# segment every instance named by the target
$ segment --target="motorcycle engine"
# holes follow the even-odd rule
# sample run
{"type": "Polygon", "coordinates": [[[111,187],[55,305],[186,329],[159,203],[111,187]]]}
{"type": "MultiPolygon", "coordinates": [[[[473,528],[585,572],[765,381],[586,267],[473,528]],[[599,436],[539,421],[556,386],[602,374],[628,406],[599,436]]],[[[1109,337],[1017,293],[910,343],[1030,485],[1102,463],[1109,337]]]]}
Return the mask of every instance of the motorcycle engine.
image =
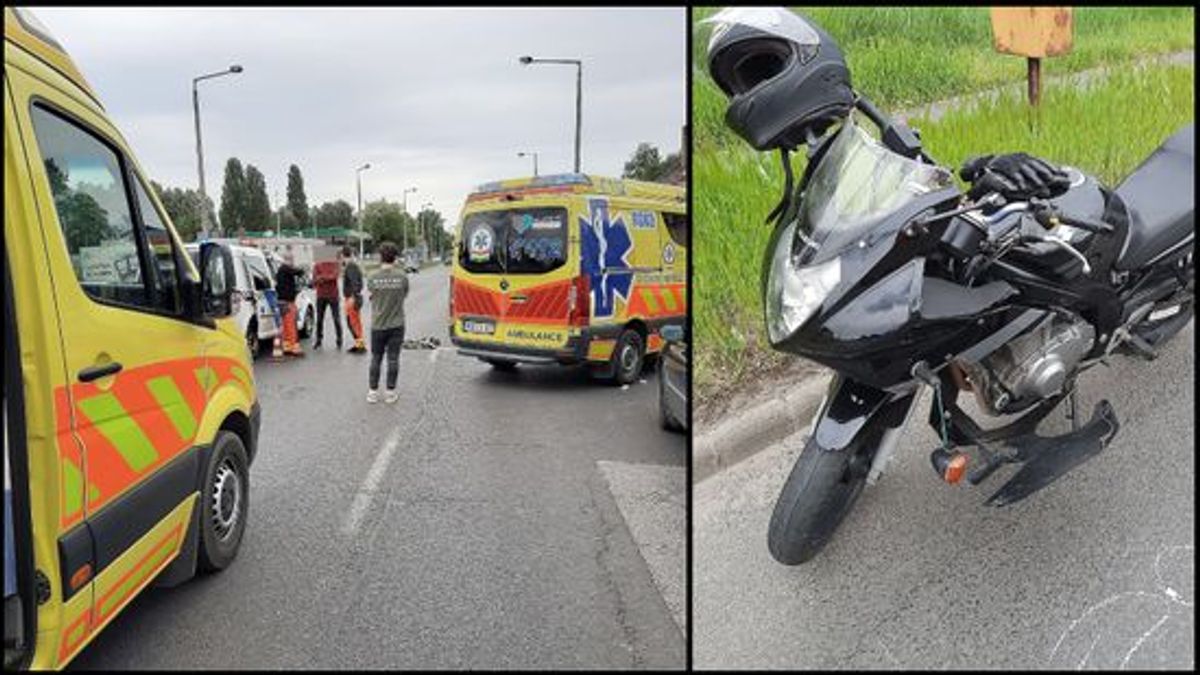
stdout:
{"type": "Polygon", "coordinates": [[[1095,332],[1091,324],[1079,319],[1067,319],[1057,316],[1042,322],[1037,328],[1012,340],[976,363],[960,363],[966,372],[980,405],[994,415],[1009,414],[1019,412],[1044,399],[1059,394],[1082,359],[1093,348],[1095,332]]]}

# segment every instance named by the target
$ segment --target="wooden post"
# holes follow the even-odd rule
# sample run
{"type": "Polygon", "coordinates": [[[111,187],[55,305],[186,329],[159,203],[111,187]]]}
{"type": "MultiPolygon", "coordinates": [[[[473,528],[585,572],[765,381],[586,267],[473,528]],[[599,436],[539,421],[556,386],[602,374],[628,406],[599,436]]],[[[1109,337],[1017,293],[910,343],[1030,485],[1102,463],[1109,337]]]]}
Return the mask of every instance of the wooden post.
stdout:
{"type": "Polygon", "coordinates": [[[1072,47],[1073,27],[1072,9],[1068,7],[992,7],[991,14],[995,49],[999,52],[1027,57],[1028,94],[1031,105],[1037,106],[1040,100],[1041,78],[1041,60],[1046,57],[1069,53],[1072,47]]]}
{"type": "Polygon", "coordinates": [[[1041,59],[1036,57],[1028,57],[1027,64],[1028,93],[1029,101],[1032,106],[1037,106],[1040,101],[1040,81],[1041,59]]]}

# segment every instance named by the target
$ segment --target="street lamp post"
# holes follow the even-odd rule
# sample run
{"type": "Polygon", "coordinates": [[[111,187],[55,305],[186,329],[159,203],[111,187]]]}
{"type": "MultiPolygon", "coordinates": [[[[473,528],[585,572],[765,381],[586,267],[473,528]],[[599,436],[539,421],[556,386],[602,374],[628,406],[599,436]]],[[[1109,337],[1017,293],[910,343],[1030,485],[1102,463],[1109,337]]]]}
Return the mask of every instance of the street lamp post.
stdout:
{"type": "MultiPolygon", "coordinates": [[[[418,221],[421,227],[422,235],[426,243],[426,249],[427,259],[432,259],[432,244],[430,235],[432,231],[428,222],[422,223],[418,221]]],[[[427,202],[421,205],[421,210],[418,215],[419,216],[425,212],[428,209],[433,206],[432,202],[427,202]]]]}
{"type": "Polygon", "coordinates": [[[576,174],[580,172],[581,117],[582,67],[582,61],[578,59],[545,59],[528,56],[521,56],[518,61],[524,65],[536,64],[540,63],[547,64],[575,65],[577,69],[576,86],[576,113],[574,170],[576,174]]]}
{"type": "Polygon", "coordinates": [[[359,240],[359,259],[362,260],[364,251],[363,236],[364,230],[362,208],[361,185],[361,172],[370,168],[370,163],[366,163],[356,169],[357,202],[358,206],[358,215],[360,235],[359,240]]]}
{"type": "Polygon", "coordinates": [[[201,211],[200,218],[202,239],[206,239],[209,232],[208,213],[203,159],[202,142],[198,96],[198,83],[203,80],[209,79],[231,74],[241,73],[243,69],[241,65],[233,64],[226,70],[203,75],[193,78],[192,85],[194,119],[199,180],[200,200],[199,207],[201,211]]]}
{"type": "MultiPolygon", "coordinates": [[[[413,186],[405,189],[402,193],[402,209],[407,216],[407,194],[417,191],[417,187],[413,186]]],[[[403,256],[407,256],[407,228],[402,226],[402,247],[401,252],[403,256]]]]}
{"type": "Polygon", "coordinates": [[[532,156],[533,162],[533,176],[536,178],[538,175],[538,154],[536,151],[532,152],[526,152],[522,151],[517,153],[517,156],[520,157],[532,156]]]}

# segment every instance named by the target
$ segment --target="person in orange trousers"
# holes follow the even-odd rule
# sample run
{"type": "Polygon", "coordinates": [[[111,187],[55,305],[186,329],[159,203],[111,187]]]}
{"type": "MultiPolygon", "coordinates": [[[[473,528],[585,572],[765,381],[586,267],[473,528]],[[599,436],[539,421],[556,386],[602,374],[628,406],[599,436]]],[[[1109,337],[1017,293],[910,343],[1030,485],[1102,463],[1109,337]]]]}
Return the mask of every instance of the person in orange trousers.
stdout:
{"type": "Polygon", "coordinates": [[[293,254],[289,251],[283,255],[282,262],[277,269],[276,278],[276,284],[277,292],[283,313],[283,324],[282,345],[284,354],[291,356],[304,356],[298,339],[296,298],[298,293],[300,278],[304,276],[304,271],[294,265],[293,254]]]}
{"type": "Polygon", "coordinates": [[[348,351],[354,353],[366,353],[366,348],[363,333],[360,311],[362,306],[363,279],[361,270],[358,265],[353,259],[353,252],[350,246],[346,245],[342,248],[343,281],[342,292],[346,309],[347,324],[355,343],[348,351]]]}

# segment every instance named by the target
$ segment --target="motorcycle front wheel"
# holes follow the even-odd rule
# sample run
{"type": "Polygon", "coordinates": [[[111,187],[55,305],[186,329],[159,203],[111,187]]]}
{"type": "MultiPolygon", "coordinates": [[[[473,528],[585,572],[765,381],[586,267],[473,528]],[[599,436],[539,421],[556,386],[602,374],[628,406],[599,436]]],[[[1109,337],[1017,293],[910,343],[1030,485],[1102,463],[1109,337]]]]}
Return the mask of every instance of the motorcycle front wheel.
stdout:
{"type": "Polygon", "coordinates": [[[840,450],[831,451],[821,447],[814,437],[810,437],[801,453],[778,498],[770,521],[768,543],[770,552],[777,561],[786,565],[797,565],[808,561],[823,549],[856,501],[865,483],[875,448],[863,448],[856,444],[840,450]]]}

